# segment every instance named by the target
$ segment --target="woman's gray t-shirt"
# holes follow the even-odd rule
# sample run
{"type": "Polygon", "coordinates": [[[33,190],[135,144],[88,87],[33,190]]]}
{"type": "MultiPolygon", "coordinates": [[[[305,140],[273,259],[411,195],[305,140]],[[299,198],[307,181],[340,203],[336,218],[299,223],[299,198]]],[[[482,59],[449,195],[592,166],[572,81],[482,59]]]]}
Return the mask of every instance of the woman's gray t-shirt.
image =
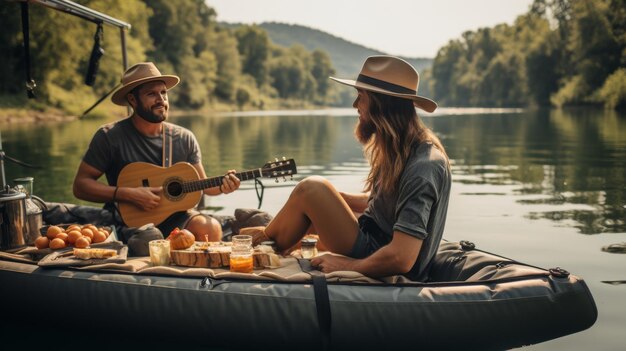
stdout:
{"type": "Polygon", "coordinates": [[[399,231],[423,240],[422,246],[417,261],[407,275],[410,279],[423,281],[427,279],[427,267],[436,253],[444,230],[451,185],[451,177],[447,159],[443,153],[430,143],[423,143],[414,145],[395,192],[389,193],[382,193],[375,186],[368,201],[368,206],[363,215],[371,217],[381,230],[380,237],[373,238],[381,246],[388,244],[392,239],[394,231],[399,231]]]}

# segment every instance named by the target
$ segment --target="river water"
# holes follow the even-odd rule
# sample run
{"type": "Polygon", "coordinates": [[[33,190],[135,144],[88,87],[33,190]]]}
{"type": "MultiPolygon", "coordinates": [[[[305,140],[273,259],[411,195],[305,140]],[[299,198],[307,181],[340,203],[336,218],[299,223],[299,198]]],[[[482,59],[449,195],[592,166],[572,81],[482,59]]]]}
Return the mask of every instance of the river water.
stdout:
{"type": "MultiPolygon", "coordinates": [[[[626,115],[611,111],[595,110],[537,110],[441,109],[436,113],[422,118],[440,137],[452,161],[453,184],[447,223],[444,237],[450,240],[470,240],[482,249],[546,268],[559,266],[584,279],[590,287],[599,311],[598,321],[588,330],[526,348],[534,350],[611,350],[624,349],[623,332],[626,328],[626,284],[612,283],[626,280],[626,254],[602,252],[602,247],[626,241],[626,115]]],[[[368,166],[353,135],[353,129],[358,117],[353,109],[277,112],[252,112],[206,116],[188,115],[172,117],[172,121],[191,129],[197,137],[203,152],[203,162],[209,176],[218,176],[228,169],[246,170],[259,168],[269,160],[284,157],[296,159],[298,175],[275,184],[273,179],[265,179],[262,209],[274,214],[282,206],[296,182],[307,175],[318,174],[329,178],[340,190],[357,192],[362,189],[368,166]]],[[[6,181],[25,176],[34,176],[34,193],[47,201],[78,202],[72,195],[71,186],[76,169],[93,133],[107,119],[87,119],[73,122],[30,125],[0,125],[3,149],[8,156],[43,167],[39,169],[29,169],[5,161],[6,181]]],[[[235,208],[257,208],[258,201],[253,182],[243,182],[240,190],[230,195],[209,198],[204,204],[219,214],[232,214],[235,208]]]]}

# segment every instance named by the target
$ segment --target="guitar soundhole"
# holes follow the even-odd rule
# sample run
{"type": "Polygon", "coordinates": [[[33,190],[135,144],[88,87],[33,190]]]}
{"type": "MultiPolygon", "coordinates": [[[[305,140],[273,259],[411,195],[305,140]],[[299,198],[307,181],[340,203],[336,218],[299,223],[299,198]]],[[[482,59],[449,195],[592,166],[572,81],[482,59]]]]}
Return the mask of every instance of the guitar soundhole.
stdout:
{"type": "Polygon", "coordinates": [[[170,201],[174,201],[178,200],[183,197],[184,193],[183,194],[182,180],[175,178],[176,179],[171,179],[167,180],[165,186],[164,184],[165,194],[164,194],[170,201]]]}

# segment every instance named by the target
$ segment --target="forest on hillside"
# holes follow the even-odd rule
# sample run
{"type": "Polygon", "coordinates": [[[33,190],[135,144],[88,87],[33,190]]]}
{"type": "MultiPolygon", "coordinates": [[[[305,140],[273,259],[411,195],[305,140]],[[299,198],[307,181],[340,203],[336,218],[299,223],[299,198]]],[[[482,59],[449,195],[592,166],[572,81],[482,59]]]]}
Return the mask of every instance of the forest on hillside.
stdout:
{"type": "MultiPolygon", "coordinates": [[[[338,70],[357,71],[345,62],[361,65],[368,49],[310,28],[272,23],[261,25],[220,25],[218,15],[204,0],[177,1],[155,0],[81,0],[76,2],[120,19],[133,25],[127,36],[128,64],[153,60],[164,74],[176,74],[182,78],[181,85],[172,91],[170,98],[178,109],[201,109],[224,105],[228,108],[261,109],[318,106],[349,106],[353,97],[353,91],[328,80],[338,70]]],[[[576,106],[585,105],[626,108],[626,0],[535,0],[527,12],[517,17],[514,23],[468,31],[439,50],[429,70],[431,59],[414,59],[421,76],[420,94],[433,98],[442,106],[514,107],[521,106],[576,106]]],[[[85,76],[97,26],[68,14],[30,4],[30,52],[37,99],[27,100],[24,87],[25,65],[19,2],[0,1],[0,53],[0,107],[41,108],[53,107],[76,115],[117,86],[123,70],[119,29],[105,25],[102,46],[105,50],[94,86],[85,85],[85,76]]]]}
{"type": "Polygon", "coordinates": [[[626,107],[626,0],[535,0],[527,13],[520,15],[512,25],[501,24],[494,27],[465,32],[461,38],[453,40],[439,50],[429,74],[430,89],[435,99],[443,105],[453,106],[555,106],[603,105],[608,108],[626,107]]]}
{"type": "MultiPolygon", "coordinates": [[[[256,26],[244,25],[232,30],[217,26],[217,13],[202,0],[181,1],[153,0],[82,0],[76,2],[131,24],[126,41],[129,65],[143,61],[154,61],[163,74],[174,74],[181,77],[181,85],[172,91],[170,98],[179,108],[198,109],[219,104],[258,109],[304,104],[315,105],[335,105],[340,94],[333,94],[334,85],[330,84],[329,76],[335,72],[327,52],[319,50],[308,51],[300,46],[285,48],[272,44],[264,30],[256,26]]],[[[98,73],[93,87],[84,84],[97,25],[67,14],[32,4],[30,8],[30,49],[32,74],[37,84],[35,101],[27,101],[31,107],[52,106],[71,113],[78,113],[119,84],[122,68],[122,58],[119,29],[105,25],[102,44],[105,54],[100,60],[98,73]]],[[[0,6],[0,19],[3,29],[0,33],[0,52],[7,53],[0,56],[0,106],[21,106],[26,103],[24,51],[19,2],[1,1],[0,6]]]]}

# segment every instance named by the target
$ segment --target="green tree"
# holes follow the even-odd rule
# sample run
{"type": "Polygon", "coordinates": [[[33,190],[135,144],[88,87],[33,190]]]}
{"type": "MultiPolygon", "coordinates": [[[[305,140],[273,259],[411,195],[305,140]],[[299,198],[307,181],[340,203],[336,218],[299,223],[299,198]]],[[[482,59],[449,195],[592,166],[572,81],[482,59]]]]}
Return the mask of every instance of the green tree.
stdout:
{"type": "Polygon", "coordinates": [[[440,49],[439,50],[434,60],[432,70],[431,90],[432,90],[434,98],[444,104],[449,103],[455,104],[456,99],[454,92],[457,83],[453,80],[456,75],[456,66],[464,57],[464,50],[463,45],[460,40],[450,40],[448,44],[440,49]]]}
{"type": "Polygon", "coordinates": [[[607,78],[604,84],[599,91],[599,100],[603,102],[606,108],[626,107],[626,68],[620,68],[607,78]]]}
{"type": "MultiPolygon", "coordinates": [[[[119,29],[104,25],[104,41],[102,45],[105,50],[105,54],[100,61],[99,70],[94,87],[84,86],[84,79],[96,29],[96,25],[72,15],[30,3],[30,41],[31,67],[34,78],[38,85],[35,91],[37,102],[43,105],[58,107],[72,113],[81,112],[103,94],[107,92],[119,82],[122,63],[119,29]]],[[[120,19],[133,23],[133,28],[127,37],[129,46],[128,54],[129,60],[144,60],[146,48],[151,47],[147,29],[147,19],[152,13],[142,2],[91,0],[82,3],[97,10],[114,12],[120,19]]],[[[12,53],[6,57],[8,67],[2,69],[13,68],[3,79],[9,82],[20,81],[19,88],[11,88],[12,84],[0,90],[4,94],[24,94],[23,87],[24,71],[21,26],[19,19],[19,4],[2,2],[0,15],[3,23],[9,23],[8,30],[2,34],[8,39],[2,41],[7,53],[12,53]]]]}
{"type": "Polygon", "coordinates": [[[619,65],[620,54],[618,45],[607,17],[609,9],[606,2],[598,0],[589,0],[587,1],[579,1],[573,2],[573,10],[575,19],[573,22],[573,31],[570,41],[570,46],[574,54],[573,58],[578,72],[580,72],[590,88],[594,90],[600,87],[608,75],[616,69],[619,65]]]}
{"type": "Polygon", "coordinates": [[[237,47],[238,43],[236,38],[228,31],[223,30],[214,34],[209,47],[217,59],[217,77],[215,91],[215,95],[219,98],[226,101],[233,101],[237,88],[238,81],[241,74],[241,65],[239,53],[237,47]]]}
{"type": "Polygon", "coordinates": [[[621,86],[616,83],[616,77],[621,77],[621,73],[615,74],[616,70],[624,67],[626,63],[626,8],[623,0],[535,0],[527,13],[518,17],[512,26],[503,24],[494,27],[465,32],[460,39],[450,41],[446,46],[440,49],[433,63],[431,85],[435,98],[445,104],[482,106],[543,105],[553,104],[558,106],[567,105],[603,103],[608,106],[621,106],[606,101],[614,101],[616,96],[620,96],[621,86]],[[606,79],[612,77],[610,84],[606,79]]]}
{"type": "Polygon", "coordinates": [[[291,55],[285,55],[277,57],[271,59],[269,63],[269,73],[273,82],[272,86],[276,89],[281,98],[303,98],[310,97],[314,90],[315,81],[310,73],[306,70],[305,65],[298,57],[291,55]]]}
{"type": "Polygon", "coordinates": [[[264,30],[257,26],[242,26],[235,31],[238,42],[238,48],[242,63],[242,72],[254,77],[259,87],[267,82],[267,62],[269,58],[270,46],[268,35],[264,30]]]}
{"type": "Polygon", "coordinates": [[[0,20],[3,28],[0,32],[0,50],[3,54],[0,57],[0,74],[3,78],[0,81],[0,93],[5,94],[18,94],[23,97],[26,96],[24,91],[25,69],[23,58],[23,53],[20,14],[20,4],[4,1],[0,3],[0,20]]]}
{"type": "Polygon", "coordinates": [[[335,75],[335,71],[332,66],[332,63],[329,56],[326,52],[318,50],[314,50],[312,54],[312,64],[311,73],[316,83],[317,89],[316,93],[319,98],[324,102],[329,92],[329,87],[330,81],[329,76],[335,75]]]}
{"type": "Polygon", "coordinates": [[[161,67],[167,67],[167,63],[172,64],[173,72],[181,76],[181,89],[177,89],[172,99],[183,107],[198,108],[203,106],[209,102],[216,84],[218,65],[216,55],[207,51],[209,43],[205,38],[211,36],[215,19],[215,13],[203,0],[197,0],[175,3],[165,0],[154,0],[145,2],[155,13],[149,20],[150,35],[154,43],[154,50],[148,53],[149,58],[155,61],[161,67]]]}

